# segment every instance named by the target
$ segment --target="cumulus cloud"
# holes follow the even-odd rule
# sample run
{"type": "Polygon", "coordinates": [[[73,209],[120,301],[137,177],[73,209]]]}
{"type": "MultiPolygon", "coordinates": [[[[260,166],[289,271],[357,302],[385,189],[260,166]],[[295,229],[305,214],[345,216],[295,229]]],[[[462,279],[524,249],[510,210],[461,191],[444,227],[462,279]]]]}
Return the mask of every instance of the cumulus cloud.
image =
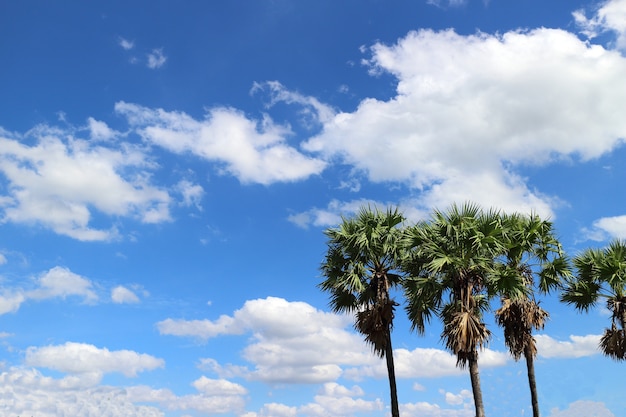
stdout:
{"type": "Polygon", "coordinates": [[[99,298],[92,289],[92,283],[87,279],[65,268],[57,266],[51,269],[39,277],[38,282],[38,288],[31,291],[26,292],[25,297],[33,299],[44,299],[56,297],[65,298],[68,296],[79,296],[84,298],[86,302],[94,302],[99,298]]]}
{"type": "Polygon", "coordinates": [[[60,298],[64,299],[70,296],[78,297],[83,299],[85,303],[94,303],[99,299],[93,288],[92,282],[88,279],[72,272],[67,268],[56,266],[43,273],[36,279],[34,288],[29,289],[16,287],[17,288],[10,288],[5,286],[0,293],[0,315],[11,312],[16,312],[25,301],[30,300],[41,300],[53,298],[60,298]]]}
{"type": "Polygon", "coordinates": [[[207,378],[202,376],[191,384],[199,391],[198,394],[191,394],[180,396],[176,395],[168,389],[155,389],[145,386],[140,386],[130,387],[126,389],[129,397],[133,402],[146,403],[157,403],[162,407],[169,410],[177,410],[181,411],[192,410],[211,415],[216,414],[234,413],[238,414],[242,413],[245,403],[244,397],[248,391],[241,385],[225,380],[216,380],[207,378]]]}
{"type": "Polygon", "coordinates": [[[167,58],[164,54],[162,48],[154,49],[147,55],[147,64],[148,68],[153,69],[157,69],[163,66],[167,62],[167,58]]]}
{"type": "Polygon", "coordinates": [[[223,335],[241,335],[253,331],[253,339],[242,353],[244,358],[254,365],[254,369],[245,372],[245,376],[250,379],[274,382],[318,383],[336,380],[343,373],[339,364],[350,364],[369,363],[376,360],[358,336],[345,330],[351,323],[350,318],[320,311],[303,302],[289,302],[281,298],[269,297],[268,298],[248,301],[231,316],[224,315],[215,320],[181,320],[167,319],[156,324],[161,334],[196,337],[206,339],[223,335]]]}
{"type": "MultiPolygon", "coordinates": [[[[65,299],[71,297],[82,299],[85,304],[94,304],[100,299],[96,290],[100,287],[87,278],[73,272],[65,267],[56,266],[38,275],[29,286],[17,286],[13,287],[5,285],[0,291],[0,315],[18,311],[22,304],[30,300],[39,301],[55,298],[65,299]]],[[[140,301],[136,291],[140,291],[144,297],[150,294],[137,285],[131,286],[135,291],[124,286],[119,285],[111,289],[111,301],[118,304],[129,303],[136,303],[140,301]]]]}
{"type": "Polygon", "coordinates": [[[134,104],[119,102],[114,106],[117,112],[126,117],[132,128],[147,141],[178,154],[190,153],[207,160],[218,164],[222,172],[233,175],[243,183],[270,184],[276,182],[285,182],[301,180],[321,172],[326,165],[323,161],[306,155],[288,144],[285,139],[291,134],[287,127],[277,125],[267,117],[260,121],[248,119],[242,112],[231,108],[214,108],[209,110],[205,119],[197,120],[184,113],[178,112],[170,112],[160,109],[152,109],[134,104]]]}
{"type": "MultiPolygon", "coordinates": [[[[145,223],[156,223],[170,220],[169,207],[170,197],[166,191],[149,183],[151,167],[147,156],[140,147],[127,144],[113,148],[96,141],[89,141],[72,137],[72,131],[44,126],[39,126],[23,136],[12,137],[0,135],[0,171],[3,175],[4,195],[0,195],[0,214],[2,222],[37,224],[50,229],[59,234],[85,241],[109,240],[117,236],[115,228],[96,228],[92,226],[92,210],[110,216],[134,217],[145,223]]],[[[104,127],[93,120],[91,132],[102,139],[110,134],[104,127]]]]}
{"type": "Polygon", "coordinates": [[[626,106],[626,82],[621,75],[626,71],[626,59],[617,52],[582,41],[574,34],[559,29],[537,29],[493,35],[481,33],[463,37],[452,30],[441,31],[423,30],[410,33],[393,45],[375,44],[371,49],[372,57],[366,62],[372,73],[391,73],[398,81],[396,95],[388,100],[364,99],[354,112],[340,112],[324,125],[322,131],[303,144],[304,149],[347,164],[374,182],[403,182],[420,193],[420,208],[445,207],[456,201],[471,200],[486,206],[518,211],[534,211],[543,216],[554,217],[554,209],[561,201],[533,188],[519,172],[523,166],[544,165],[570,159],[585,161],[598,157],[622,145],[626,134],[626,121],[618,110],[626,106]]]}
{"type": "Polygon", "coordinates": [[[626,215],[619,215],[621,216],[607,217],[600,218],[593,222],[592,229],[587,231],[587,236],[593,240],[604,240],[608,236],[619,239],[626,239],[626,215]]]}
{"type": "Polygon", "coordinates": [[[575,358],[594,355],[601,353],[598,347],[600,341],[601,335],[591,335],[581,336],[571,335],[568,341],[559,341],[545,334],[535,335],[537,343],[538,355],[545,358],[575,358]]]}
{"type": "Polygon", "coordinates": [[[165,415],[164,410],[177,411],[195,411],[209,415],[229,413],[242,414],[245,403],[244,396],[248,391],[239,385],[228,381],[214,380],[202,377],[191,383],[199,392],[180,396],[167,389],[155,389],[145,386],[113,387],[99,384],[99,378],[93,378],[91,374],[77,374],[56,378],[42,375],[38,370],[32,369],[11,368],[0,373],[0,396],[3,400],[0,411],[14,415],[33,415],[39,417],[56,417],[61,416],[84,417],[98,416],[107,417],[124,417],[128,416],[147,417],[161,417],[165,415]]]}
{"type": "MultiPolygon", "coordinates": [[[[221,365],[211,358],[201,359],[201,368],[210,370],[224,376],[240,376],[249,379],[275,383],[322,383],[335,381],[340,377],[357,380],[367,377],[386,378],[386,368],[384,362],[371,353],[371,349],[365,344],[360,336],[348,329],[352,327],[352,317],[324,312],[302,302],[291,302],[277,297],[269,297],[265,299],[249,300],[231,316],[224,315],[215,320],[192,320],[166,319],[156,324],[161,334],[192,337],[207,339],[225,335],[241,335],[252,333],[252,337],[242,352],[243,358],[253,365],[253,369],[229,365],[221,365]]],[[[456,358],[443,350],[418,348],[412,351],[401,349],[394,350],[396,374],[400,378],[436,377],[463,373],[456,366],[456,358]]],[[[503,366],[509,357],[504,353],[487,350],[481,352],[481,366],[488,367],[503,366]]]]}
{"type": "Polygon", "coordinates": [[[598,417],[616,417],[609,409],[607,409],[604,403],[591,401],[582,401],[576,401],[570,404],[568,408],[564,410],[560,410],[556,408],[552,409],[548,417],[587,417],[591,416],[598,417]]]}
{"type": "MultiPolygon", "coordinates": [[[[463,375],[467,373],[467,370],[460,369],[456,365],[457,360],[455,356],[443,350],[431,348],[417,348],[412,351],[400,348],[394,350],[394,360],[396,376],[400,378],[428,378],[452,375],[463,375]]],[[[345,377],[359,380],[368,377],[376,377],[381,378],[387,375],[386,365],[383,363],[377,363],[370,366],[363,366],[346,370],[345,377]]],[[[504,366],[510,358],[506,353],[494,351],[489,349],[484,349],[479,352],[480,367],[485,368],[504,366]]]]}
{"type": "Polygon", "coordinates": [[[334,383],[327,383],[323,385],[315,396],[313,402],[299,406],[288,406],[284,404],[276,403],[268,403],[263,405],[259,412],[248,412],[240,417],[293,417],[300,416],[323,417],[329,416],[344,417],[353,416],[357,413],[376,412],[381,412],[384,408],[383,402],[377,398],[373,400],[366,400],[357,397],[365,396],[363,390],[357,386],[350,388],[334,383]]]}
{"type": "Polygon", "coordinates": [[[128,350],[111,351],[105,348],[101,348],[88,344],[69,342],[62,345],[39,347],[29,347],[26,351],[24,362],[29,366],[46,368],[72,374],[88,374],[100,376],[104,374],[113,372],[120,373],[128,377],[135,377],[137,373],[164,367],[164,360],[147,354],[141,354],[128,350]]]}
{"type": "Polygon", "coordinates": [[[120,133],[112,129],[104,122],[96,120],[90,116],[88,119],[88,129],[92,140],[96,140],[105,141],[113,139],[120,133]]]}
{"type": "Polygon", "coordinates": [[[94,416],[113,417],[133,416],[142,417],[163,417],[164,413],[155,407],[135,404],[124,389],[105,386],[93,386],[98,382],[82,376],[68,376],[58,379],[42,375],[39,371],[32,369],[11,368],[0,372],[0,396],[3,400],[0,406],[0,411],[3,415],[18,416],[56,417],[61,416],[86,417],[94,416]]]}
{"type": "Polygon", "coordinates": [[[115,303],[119,304],[134,303],[139,303],[140,301],[138,296],[134,292],[127,288],[123,286],[117,286],[111,290],[111,300],[115,303]]]}

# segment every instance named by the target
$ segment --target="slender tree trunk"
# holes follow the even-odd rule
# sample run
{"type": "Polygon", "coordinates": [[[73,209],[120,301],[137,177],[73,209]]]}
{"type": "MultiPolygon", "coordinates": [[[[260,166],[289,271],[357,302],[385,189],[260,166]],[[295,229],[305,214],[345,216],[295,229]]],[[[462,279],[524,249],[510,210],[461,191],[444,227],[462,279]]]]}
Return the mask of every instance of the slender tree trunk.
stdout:
{"type": "Polygon", "coordinates": [[[527,346],[524,351],[526,361],[528,378],[531,396],[531,400],[533,412],[533,417],[538,417],[540,416],[536,383],[534,368],[534,357],[532,353],[527,346]]]}
{"type": "Polygon", "coordinates": [[[389,330],[387,332],[387,342],[385,350],[385,355],[389,381],[390,390],[391,412],[392,417],[399,417],[399,410],[397,394],[397,389],[396,382],[394,361],[393,356],[393,351],[391,341],[391,334],[389,330]]]}
{"type": "Polygon", "coordinates": [[[478,354],[475,350],[468,360],[470,376],[474,400],[476,412],[476,417],[485,417],[484,404],[483,404],[478,365],[478,354]]]}

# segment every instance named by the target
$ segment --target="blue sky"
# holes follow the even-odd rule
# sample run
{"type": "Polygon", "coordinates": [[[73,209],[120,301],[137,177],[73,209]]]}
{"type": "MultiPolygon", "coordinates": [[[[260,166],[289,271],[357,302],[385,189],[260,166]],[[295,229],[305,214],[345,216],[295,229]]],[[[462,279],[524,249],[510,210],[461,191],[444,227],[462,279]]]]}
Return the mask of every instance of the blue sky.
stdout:
{"type": "MultiPolygon", "coordinates": [[[[509,211],[536,212],[551,219],[569,255],[626,236],[626,208],[623,190],[626,126],[626,1],[380,0],[232,0],[204,2],[133,1],[2,2],[0,11],[0,411],[5,416],[115,416],[362,417],[389,414],[386,368],[353,331],[351,318],[329,313],[326,296],[316,288],[326,246],[323,231],[366,204],[399,206],[411,222],[426,218],[433,209],[468,200],[509,211]]],[[[556,293],[541,300],[552,317],[538,337],[536,369],[542,415],[549,417],[620,417],[626,408],[620,366],[598,353],[597,342],[610,317],[602,305],[583,315],[559,303],[556,293]]],[[[440,326],[433,322],[423,338],[413,334],[400,309],[393,335],[402,416],[467,417],[474,415],[469,378],[439,342],[440,326]]],[[[489,416],[531,416],[524,364],[509,359],[499,330],[492,324],[493,339],[479,359],[486,411],[489,416]]]]}

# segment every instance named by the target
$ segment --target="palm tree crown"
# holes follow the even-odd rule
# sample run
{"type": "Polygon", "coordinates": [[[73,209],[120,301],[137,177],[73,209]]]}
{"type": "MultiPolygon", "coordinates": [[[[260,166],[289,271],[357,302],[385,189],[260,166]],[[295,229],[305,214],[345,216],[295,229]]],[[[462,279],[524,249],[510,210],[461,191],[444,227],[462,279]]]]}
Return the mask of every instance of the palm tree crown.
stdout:
{"type": "Polygon", "coordinates": [[[542,329],[549,315],[540,306],[534,295],[535,275],[539,278],[537,285],[540,292],[548,292],[558,286],[564,278],[570,275],[569,264],[561,249],[561,245],[554,235],[551,223],[534,214],[530,215],[512,214],[503,216],[505,248],[501,270],[501,275],[522,282],[525,286],[525,294],[511,294],[504,288],[501,295],[502,305],[495,313],[497,323],[504,329],[505,343],[515,360],[519,360],[523,355],[526,360],[533,412],[534,417],[539,417],[539,407],[534,368],[534,359],[537,353],[536,342],[532,334],[534,329],[542,329]]]}
{"type": "Polygon", "coordinates": [[[354,218],[344,219],[339,226],[324,231],[328,238],[328,251],[321,269],[325,279],[319,286],[322,290],[330,293],[330,305],[333,311],[355,313],[355,327],[372,347],[375,353],[386,358],[391,392],[392,417],[399,416],[393,361],[393,354],[390,336],[393,324],[394,310],[397,304],[390,296],[390,289],[400,284],[401,276],[397,271],[404,252],[403,239],[404,233],[400,226],[405,218],[396,210],[389,209],[385,212],[363,207],[354,218]]]}
{"type": "Polygon", "coordinates": [[[568,281],[566,288],[561,297],[562,301],[575,306],[578,310],[586,311],[595,306],[600,298],[605,299],[607,308],[611,313],[611,328],[606,328],[599,345],[604,354],[616,360],[626,360],[626,242],[621,240],[614,240],[605,249],[588,249],[574,258],[574,264],[577,274],[575,278],[568,281]]]}
{"type": "Polygon", "coordinates": [[[505,287],[512,293],[520,293],[524,291],[519,279],[509,279],[506,283],[498,272],[497,258],[505,251],[501,218],[497,212],[485,212],[475,205],[468,203],[460,207],[453,205],[448,212],[435,211],[430,221],[421,222],[409,230],[411,253],[404,263],[404,270],[411,276],[405,280],[404,286],[407,299],[407,311],[414,330],[423,333],[427,322],[435,315],[442,320],[444,327],[441,336],[447,348],[456,355],[458,365],[462,367],[469,366],[477,417],[485,416],[478,372],[478,349],[486,344],[491,334],[483,320],[483,313],[489,309],[489,298],[505,287]]]}

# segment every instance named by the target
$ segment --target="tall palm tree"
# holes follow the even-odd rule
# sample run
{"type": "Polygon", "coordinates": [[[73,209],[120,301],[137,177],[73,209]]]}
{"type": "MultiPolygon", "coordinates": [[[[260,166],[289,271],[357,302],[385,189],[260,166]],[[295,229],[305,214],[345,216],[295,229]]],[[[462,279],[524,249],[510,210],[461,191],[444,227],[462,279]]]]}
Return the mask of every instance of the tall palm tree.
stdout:
{"type": "Polygon", "coordinates": [[[386,358],[390,389],[392,417],[398,417],[399,413],[391,337],[396,302],[390,297],[390,289],[400,284],[401,277],[398,270],[403,251],[403,231],[400,227],[405,218],[398,211],[389,209],[385,212],[368,207],[361,209],[354,218],[344,218],[340,226],[324,231],[328,238],[328,251],[321,269],[325,279],[319,286],[322,290],[330,293],[330,305],[334,312],[347,312],[355,314],[355,327],[365,338],[378,356],[386,358]]]}
{"type": "Polygon", "coordinates": [[[515,297],[502,290],[502,306],[495,311],[497,323],[504,329],[505,343],[516,361],[524,356],[526,362],[533,414],[536,417],[540,416],[534,366],[534,359],[537,353],[536,342],[532,334],[533,330],[543,329],[545,322],[550,314],[542,309],[535,297],[535,274],[538,279],[537,287],[540,292],[545,293],[557,287],[570,273],[568,262],[562,252],[560,244],[553,231],[552,224],[536,215],[511,214],[503,216],[505,244],[504,262],[500,271],[505,275],[509,274],[514,279],[521,279],[526,286],[526,295],[515,297]]]}
{"type": "Polygon", "coordinates": [[[497,212],[485,212],[475,205],[467,203],[460,207],[453,205],[448,212],[435,211],[430,221],[421,222],[408,230],[412,254],[406,258],[402,268],[410,275],[404,282],[408,315],[412,323],[412,329],[424,334],[425,325],[434,315],[442,320],[444,327],[441,335],[446,347],[457,356],[457,366],[469,368],[470,377],[477,417],[485,417],[478,367],[478,348],[482,348],[490,337],[490,332],[483,321],[483,314],[489,307],[489,298],[495,294],[494,288],[508,285],[507,290],[512,294],[523,292],[523,285],[517,278],[501,283],[493,281],[503,274],[496,274],[497,258],[504,250],[500,217],[497,212]]]}
{"type": "Polygon", "coordinates": [[[575,278],[568,281],[564,292],[561,297],[562,301],[574,305],[579,311],[587,311],[592,307],[596,306],[600,298],[605,299],[607,308],[611,313],[611,328],[606,328],[599,344],[601,351],[606,355],[616,360],[626,360],[626,241],[615,240],[603,249],[588,249],[575,257],[573,262],[576,272],[575,278]]]}

